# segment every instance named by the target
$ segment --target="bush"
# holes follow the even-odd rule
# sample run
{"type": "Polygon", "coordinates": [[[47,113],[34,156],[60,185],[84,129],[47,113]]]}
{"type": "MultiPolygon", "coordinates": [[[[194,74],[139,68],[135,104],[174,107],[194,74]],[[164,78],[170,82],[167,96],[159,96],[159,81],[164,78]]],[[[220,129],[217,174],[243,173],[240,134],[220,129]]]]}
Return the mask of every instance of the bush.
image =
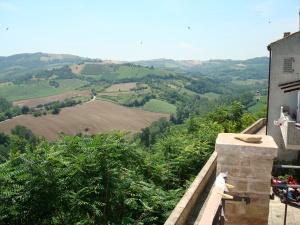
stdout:
{"type": "Polygon", "coordinates": [[[21,109],[22,114],[28,114],[28,113],[30,110],[31,109],[27,106],[23,106],[21,109]]]}
{"type": "Polygon", "coordinates": [[[51,112],[52,114],[56,115],[60,113],[60,108],[54,108],[51,112]]]}
{"type": "Polygon", "coordinates": [[[42,116],[42,115],[41,111],[34,111],[33,114],[34,117],[38,117],[42,116]]]}

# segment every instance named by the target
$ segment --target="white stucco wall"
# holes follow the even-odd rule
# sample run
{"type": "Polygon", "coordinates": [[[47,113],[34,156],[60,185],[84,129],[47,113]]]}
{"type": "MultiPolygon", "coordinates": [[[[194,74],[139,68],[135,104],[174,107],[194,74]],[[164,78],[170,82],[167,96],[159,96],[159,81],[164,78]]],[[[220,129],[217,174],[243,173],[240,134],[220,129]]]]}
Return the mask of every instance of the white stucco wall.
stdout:
{"type": "Polygon", "coordinates": [[[267,133],[273,137],[279,147],[278,158],[282,160],[290,160],[297,159],[299,151],[295,150],[289,150],[285,149],[282,135],[279,127],[274,125],[274,120],[278,120],[280,113],[280,106],[288,106],[291,112],[291,113],[297,110],[297,91],[292,92],[288,93],[284,93],[278,85],[282,83],[291,82],[296,80],[300,80],[300,32],[299,32],[281,40],[270,45],[271,49],[271,73],[270,77],[269,98],[269,107],[268,116],[267,133]],[[284,59],[289,57],[294,57],[295,61],[293,64],[294,73],[283,73],[283,65],[284,59]]]}

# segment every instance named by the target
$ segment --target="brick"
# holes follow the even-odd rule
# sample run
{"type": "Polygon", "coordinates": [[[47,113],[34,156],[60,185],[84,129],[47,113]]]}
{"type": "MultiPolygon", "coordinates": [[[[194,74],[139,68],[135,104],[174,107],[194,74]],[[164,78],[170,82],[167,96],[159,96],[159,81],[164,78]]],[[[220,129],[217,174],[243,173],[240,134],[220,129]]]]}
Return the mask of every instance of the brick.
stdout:
{"type": "Polygon", "coordinates": [[[237,215],[242,215],[246,214],[246,208],[244,206],[245,203],[241,202],[227,201],[225,207],[225,214],[228,215],[234,214],[237,215]]]}
{"type": "Polygon", "coordinates": [[[226,223],[224,224],[228,225],[232,225],[236,224],[243,225],[268,225],[268,219],[266,218],[249,217],[245,217],[241,218],[242,217],[237,217],[231,216],[233,217],[228,217],[226,223]]]}
{"type": "Polygon", "coordinates": [[[267,182],[249,182],[248,185],[248,192],[252,193],[256,193],[267,194],[267,196],[270,192],[270,190],[271,184],[270,186],[270,181],[265,181],[267,182]]]}
{"type": "Polygon", "coordinates": [[[263,205],[268,207],[269,206],[270,196],[266,194],[260,194],[250,193],[246,195],[250,198],[251,203],[250,201],[250,203],[256,205],[263,205]]]}
{"type": "Polygon", "coordinates": [[[264,205],[266,206],[260,205],[256,205],[258,204],[249,203],[251,204],[246,205],[245,209],[247,213],[247,216],[252,216],[265,217],[265,216],[267,217],[269,213],[269,205],[264,205]]]}
{"type": "Polygon", "coordinates": [[[240,158],[235,155],[218,155],[217,162],[217,163],[222,165],[239,166],[240,164],[240,158]]]}
{"type": "Polygon", "coordinates": [[[219,165],[217,169],[218,173],[223,172],[228,172],[228,176],[238,177],[239,175],[239,171],[240,171],[238,167],[234,166],[223,165],[219,165]]]}
{"type": "Polygon", "coordinates": [[[250,167],[251,163],[251,158],[249,157],[242,157],[240,158],[241,162],[241,167],[250,167]]]}
{"type": "Polygon", "coordinates": [[[240,180],[230,177],[228,177],[227,182],[227,183],[232,185],[235,187],[231,189],[230,188],[230,193],[242,193],[247,192],[248,188],[248,182],[244,180],[240,180]]]}
{"type": "Polygon", "coordinates": [[[258,180],[266,181],[271,179],[271,171],[267,171],[267,170],[253,168],[247,167],[241,167],[240,172],[239,174],[241,178],[252,178],[258,180]]]}
{"type": "Polygon", "coordinates": [[[273,164],[273,160],[268,159],[264,159],[258,158],[256,159],[251,161],[250,163],[252,168],[253,168],[269,171],[271,172],[272,170],[273,164]]]}

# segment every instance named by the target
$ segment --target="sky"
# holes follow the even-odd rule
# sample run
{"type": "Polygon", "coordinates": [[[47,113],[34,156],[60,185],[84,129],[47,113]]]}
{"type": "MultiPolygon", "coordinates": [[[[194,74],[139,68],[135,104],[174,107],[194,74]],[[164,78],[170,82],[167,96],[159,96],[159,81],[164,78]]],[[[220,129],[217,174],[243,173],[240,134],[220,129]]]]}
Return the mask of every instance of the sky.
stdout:
{"type": "Polygon", "coordinates": [[[19,53],[28,53],[39,52],[72,54],[86,57],[119,60],[137,60],[163,58],[204,60],[213,59],[244,59],[269,55],[266,46],[271,42],[281,38],[285,31],[296,32],[299,28],[299,18],[300,0],[201,0],[79,0],[0,0],[0,56],[6,56],[19,53]]]}

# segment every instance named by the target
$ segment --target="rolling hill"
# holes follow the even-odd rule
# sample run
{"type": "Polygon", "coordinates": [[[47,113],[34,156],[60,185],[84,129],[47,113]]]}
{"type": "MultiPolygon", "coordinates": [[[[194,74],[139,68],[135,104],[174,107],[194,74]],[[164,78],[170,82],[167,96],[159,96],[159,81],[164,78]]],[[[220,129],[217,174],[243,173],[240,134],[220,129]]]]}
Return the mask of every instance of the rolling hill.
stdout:
{"type": "Polygon", "coordinates": [[[77,56],[65,54],[59,54],[37,53],[23,53],[5,57],[0,57],[0,81],[12,80],[19,77],[24,76],[29,73],[31,73],[42,70],[45,70],[71,64],[78,63],[89,60],[89,59],[77,56]]]}
{"type": "Polygon", "coordinates": [[[248,79],[266,79],[268,72],[268,64],[269,60],[268,57],[258,57],[254,58],[245,60],[230,60],[232,59],[224,60],[210,60],[206,61],[190,60],[182,60],[162,59],[150,60],[138,61],[134,62],[134,64],[151,67],[163,68],[173,70],[178,70],[196,76],[202,75],[233,78],[248,79]]]}

